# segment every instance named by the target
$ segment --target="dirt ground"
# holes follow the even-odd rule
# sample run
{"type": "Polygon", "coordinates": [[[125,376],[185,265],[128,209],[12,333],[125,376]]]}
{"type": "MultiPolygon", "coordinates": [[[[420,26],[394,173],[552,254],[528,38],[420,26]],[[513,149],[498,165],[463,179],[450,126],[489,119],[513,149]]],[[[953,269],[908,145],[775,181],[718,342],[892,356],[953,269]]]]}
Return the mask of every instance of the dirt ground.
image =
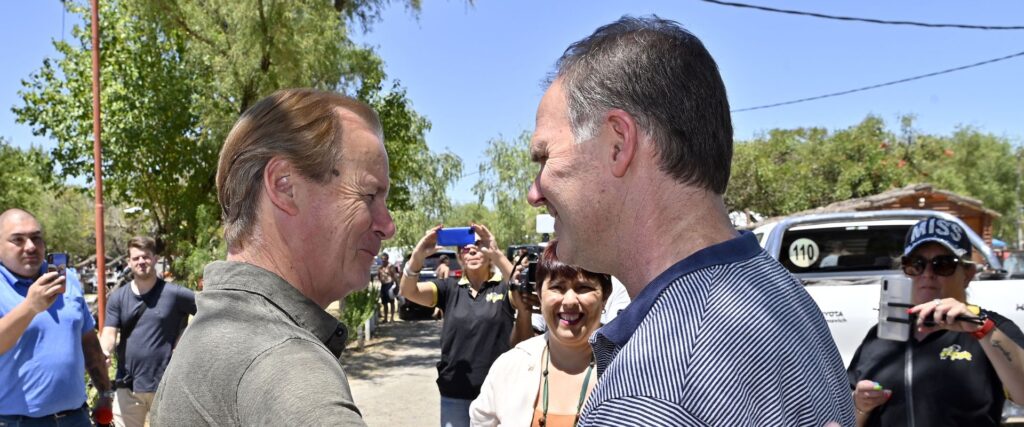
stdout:
{"type": "Polygon", "coordinates": [[[439,394],[435,382],[437,374],[435,367],[440,358],[440,344],[441,322],[433,320],[406,322],[400,321],[379,325],[376,336],[366,343],[361,351],[354,350],[354,345],[345,351],[342,360],[355,401],[368,426],[435,426],[439,424],[439,394]]]}

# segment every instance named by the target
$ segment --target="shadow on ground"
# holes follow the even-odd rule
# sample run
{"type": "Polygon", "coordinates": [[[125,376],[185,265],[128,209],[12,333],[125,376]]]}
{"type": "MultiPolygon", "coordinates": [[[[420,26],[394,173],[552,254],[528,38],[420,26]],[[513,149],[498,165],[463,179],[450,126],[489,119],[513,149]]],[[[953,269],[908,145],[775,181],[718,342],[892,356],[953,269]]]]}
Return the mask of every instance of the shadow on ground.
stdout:
{"type": "Polygon", "coordinates": [[[346,374],[352,379],[371,379],[396,369],[417,368],[433,368],[440,359],[440,336],[442,322],[427,320],[410,322],[400,321],[380,325],[377,332],[378,337],[366,342],[362,350],[357,350],[353,344],[343,354],[342,361],[346,374]]]}

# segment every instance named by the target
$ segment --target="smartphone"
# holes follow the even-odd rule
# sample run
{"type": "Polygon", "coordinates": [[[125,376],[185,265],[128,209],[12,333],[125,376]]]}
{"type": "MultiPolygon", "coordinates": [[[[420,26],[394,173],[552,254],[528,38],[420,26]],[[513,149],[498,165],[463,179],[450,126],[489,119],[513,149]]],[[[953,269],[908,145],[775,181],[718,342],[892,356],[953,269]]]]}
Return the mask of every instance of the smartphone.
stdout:
{"type": "Polygon", "coordinates": [[[58,272],[62,276],[66,276],[66,270],[68,262],[68,255],[65,253],[52,253],[47,256],[48,271],[54,271],[58,272]]]}
{"type": "Polygon", "coordinates": [[[912,283],[910,279],[903,275],[883,276],[880,289],[879,308],[879,318],[877,334],[879,338],[896,341],[905,342],[909,340],[912,324],[907,308],[912,307],[911,299],[912,283]]]}
{"type": "Polygon", "coordinates": [[[437,231],[437,244],[441,246],[455,246],[459,247],[474,244],[476,241],[475,230],[471,227],[457,227],[455,228],[442,228],[437,231]]]}

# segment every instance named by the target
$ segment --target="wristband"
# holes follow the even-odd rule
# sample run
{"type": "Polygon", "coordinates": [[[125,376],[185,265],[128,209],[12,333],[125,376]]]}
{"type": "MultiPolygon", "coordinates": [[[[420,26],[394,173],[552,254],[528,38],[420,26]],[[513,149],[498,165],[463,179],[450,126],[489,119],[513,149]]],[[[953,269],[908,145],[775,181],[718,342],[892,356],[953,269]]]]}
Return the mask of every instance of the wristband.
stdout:
{"type": "Polygon", "coordinates": [[[982,326],[977,330],[971,333],[977,340],[982,340],[995,328],[995,324],[991,318],[986,317],[982,326]]]}
{"type": "Polygon", "coordinates": [[[410,270],[408,265],[406,265],[403,270],[404,275],[412,277],[419,277],[421,273],[417,272],[414,272],[410,270]]]}

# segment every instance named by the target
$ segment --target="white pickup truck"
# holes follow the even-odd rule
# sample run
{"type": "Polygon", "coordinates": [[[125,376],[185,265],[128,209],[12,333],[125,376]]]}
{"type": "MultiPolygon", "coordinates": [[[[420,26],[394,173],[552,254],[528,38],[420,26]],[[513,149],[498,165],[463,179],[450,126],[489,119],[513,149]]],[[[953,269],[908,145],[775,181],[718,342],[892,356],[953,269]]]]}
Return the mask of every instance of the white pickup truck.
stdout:
{"type": "Polygon", "coordinates": [[[973,246],[973,261],[979,265],[979,273],[968,287],[968,300],[972,303],[999,313],[1024,327],[1024,280],[1008,280],[999,260],[979,236],[957,218],[946,213],[922,210],[885,210],[820,214],[790,217],[762,225],[753,230],[761,245],[805,284],[805,288],[817,303],[826,319],[844,361],[848,365],[868,330],[877,323],[880,286],[882,276],[902,275],[899,263],[907,230],[919,220],[929,217],[938,217],[959,223],[968,233],[973,246]]]}

